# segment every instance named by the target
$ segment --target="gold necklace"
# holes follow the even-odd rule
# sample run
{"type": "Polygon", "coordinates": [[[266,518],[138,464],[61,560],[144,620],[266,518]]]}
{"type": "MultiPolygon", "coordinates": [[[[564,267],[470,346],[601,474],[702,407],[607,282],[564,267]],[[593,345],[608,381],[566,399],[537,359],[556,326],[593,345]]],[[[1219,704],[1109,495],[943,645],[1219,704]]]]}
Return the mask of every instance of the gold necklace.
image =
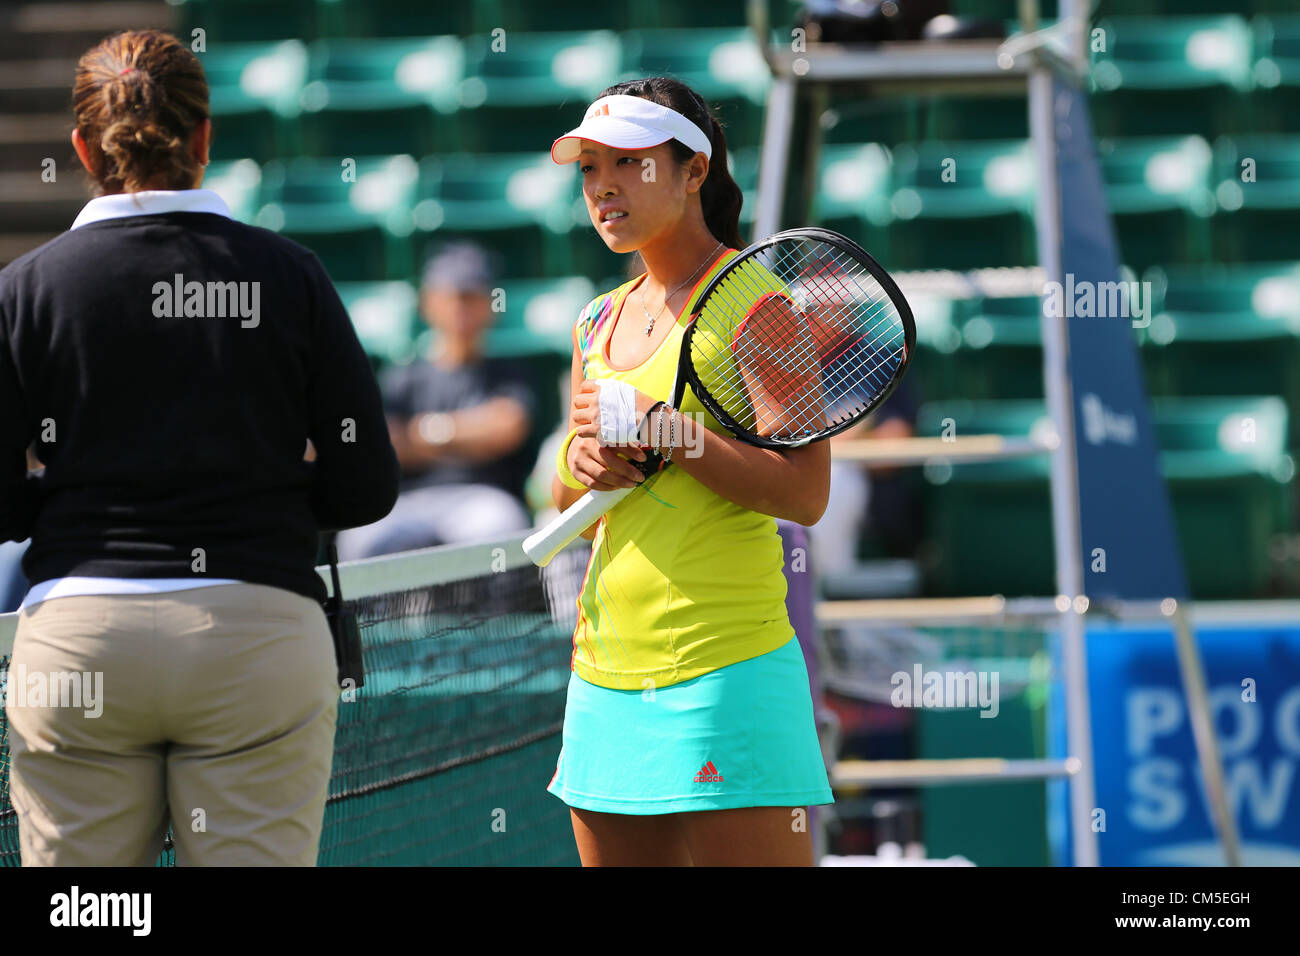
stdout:
{"type": "Polygon", "coordinates": [[[668,298],[670,298],[696,277],[711,260],[713,254],[723,244],[719,241],[710,254],[706,256],[700,267],[686,280],[681,283],[671,292],[666,295],[663,302],[655,315],[651,316],[645,303],[644,294],[644,283],[640,291],[639,300],[648,321],[644,331],[647,337],[651,335],[655,322],[666,306],[668,298]]]}

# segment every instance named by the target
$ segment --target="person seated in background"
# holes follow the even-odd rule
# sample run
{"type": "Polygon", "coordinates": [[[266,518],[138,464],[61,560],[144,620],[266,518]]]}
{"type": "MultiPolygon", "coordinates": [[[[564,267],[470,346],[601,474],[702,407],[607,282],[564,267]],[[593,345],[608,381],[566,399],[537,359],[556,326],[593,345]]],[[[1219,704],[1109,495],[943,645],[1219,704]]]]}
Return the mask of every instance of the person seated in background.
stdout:
{"type": "MultiPolygon", "coordinates": [[[[30,542],[25,539],[21,541],[0,541],[0,613],[9,613],[17,610],[28,590],[28,582],[22,570],[21,563],[30,542]]],[[[29,473],[39,472],[45,467],[36,457],[32,448],[27,451],[27,466],[29,473]]]]}
{"type": "Polygon", "coordinates": [[[435,333],[428,355],[407,365],[391,367],[381,379],[392,442],[403,470],[401,493],[390,515],[374,524],[341,532],[337,540],[340,559],[345,561],[425,547],[490,539],[528,528],[532,520],[521,499],[531,461],[525,448],[537,405],[525,369],[513,361],[483,356],[483,341],[493,319],[493,273],[486,251],[470,242],[447,245],[429,261],[422,278],[420,313],[435,333]]]}
{"type": "MultiPolygon", "coordinates": [[[[887,520],[893,525],[888,530],[895,539],[908,537],[910,503],[906,499],[906,493],[899,483],[891,480],[897,470],[888,466],[870,466],[861,462],[840,460],[832,457],[829,504],[821,520],[809,529],[814,561],[819,574],[846,572],[856,565],[860,541],[865,533],[886,530],[880,526],[887,520]],[[888,501],[872,502],[878,490],[888,493],[888,501]]],[[[834,453],[834,443],[864,439],[893,439],[913,437],[918,404],[915,386],[905,376],[890,397],[865,420],[830,439],[834,453]]]]}

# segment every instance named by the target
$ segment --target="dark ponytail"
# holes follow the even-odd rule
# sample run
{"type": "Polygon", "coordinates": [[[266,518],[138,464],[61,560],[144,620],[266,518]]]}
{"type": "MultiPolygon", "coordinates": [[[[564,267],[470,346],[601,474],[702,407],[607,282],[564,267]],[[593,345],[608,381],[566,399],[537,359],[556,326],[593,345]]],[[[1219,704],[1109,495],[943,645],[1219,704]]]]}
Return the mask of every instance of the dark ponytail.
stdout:
{"type": "MultiPolygon", "coordinates": [[[[701,207],[706,224],[715,238],[732,248],[742,248],[744,244],[739,232],[739,220],[744,194],[732,177],[727,165],[727,143],[724,131],[701,97],[687,85],[671,77],[657,76],[614,84],[601,93],[600,97],[619,94],[638,96],[674,110],[690,119],[709,137],[712,151],[707,177],[700,190],[701,207]]],[[[694,157],[695,151],[675,139],[669,143],[677,160],[684,165],[694,157]]]]}

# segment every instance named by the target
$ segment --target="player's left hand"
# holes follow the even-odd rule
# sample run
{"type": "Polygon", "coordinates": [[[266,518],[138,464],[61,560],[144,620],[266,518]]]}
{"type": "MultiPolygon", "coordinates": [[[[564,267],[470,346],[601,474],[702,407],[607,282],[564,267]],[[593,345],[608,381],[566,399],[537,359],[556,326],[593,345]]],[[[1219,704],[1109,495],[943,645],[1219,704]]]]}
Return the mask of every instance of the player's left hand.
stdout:
{"type": "Polygon", "coordinates": [[[583,380],[573,401],[574,422],[577,426],[594,425],[601,444],[642,446],[639,434],[641,422],[654,402],[653,398],[625,383],[614,379],[583,380]]]}

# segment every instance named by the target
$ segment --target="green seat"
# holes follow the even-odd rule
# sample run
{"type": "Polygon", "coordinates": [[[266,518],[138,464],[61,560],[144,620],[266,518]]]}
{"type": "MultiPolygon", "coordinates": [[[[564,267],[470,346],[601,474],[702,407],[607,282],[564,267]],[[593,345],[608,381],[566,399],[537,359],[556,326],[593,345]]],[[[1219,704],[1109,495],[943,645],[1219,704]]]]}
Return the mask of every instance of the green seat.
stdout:
{"type": "MultiPolygon", "coordinates": [[[[1041,456],[983,464],[925,467],[922,493],[925,534],[933,555],[926,577],[926,591],[935,595],[1003,594],[1009,596],[1055,594],[1054,561],[1047,457],[1041,456]]],[[[961,435],[992,433],[1019,437],[1055,432],[1041,401],[974,402],[958,399],[925,403],[918,411],[917,434],[922,436],[961,435]]]]}
{"type": "Polygon", "coordinates": [[[354,38],[371,37],[422,37],[438,35],[465,35],[475,30],[475,12],[490,6],[490,2],[466,3],[437,3],[426,0],[385,0],[381,5],[367,0],[317,0],[319,34],[324,37],[354,38]]]}
{"type": "Polygon", "coordinates": [[[254,222],[258,211],[262,177],[261,169],[251,158],[231,161],[211,161],[206,169],[201,186],[216,192],[226,203],[235,219],[248,223],[254,222]]]}
{"type": "Polygon", "coordinates": [[[692,29],[632,30],[623,35],[620,81],[664,74],[679,79],[700,94],[723,126],[729,147],[756,146],[761,142],[763,107],[770,82],[770,74],[751,31],[743,27],[710,29],[701,27],[692,29]]]}
{"type": "Polygon", "coordinates": [[[891,262],[887,228],[893,217],[891,209],[891,156],[885,148],[876,144],[853,145],[827,144],[820,152],[813,204],[813,221],[853,238],[883,262],[891,262]]]}
{"type": "Polygon", "coordinates": [[[265,203],[258,216],[257,224],[282,232],[316,251],[335,281],[368,281],[409,278],[413,271],[410,242],[418,168],[412,156],[400,156],[334,160],[304,158],[267,164],[263,171],[263,195],[265,203]]]}
{"type": "Polygon", "coordinates": [[[576,173],[576,164],[559,165],[552,162],[547,151],[508,154],[482,155],[465,153],[427,157],[420,164],[418,200],[414,210],[414,223],[422,239],[442,240],[457,237],[472,237],[502,252],[508,272],[524,278],[573,273],[568,232],[573,228],[573,197],[576,173]]]}
{"type": "Polygon", "coordinates": [[[913,313],[916,329],[917,354],[910,367],[908,375],[915,383],[921,398],[935,400],[956,397],[962,394],[957,383],[960,364],[959,351],[962,341],[956,318],[964,304],[963,300],[955,300],[942,294],[917,292],[908,289],[905,294],[913,313]]]}
{"type": "Polygon", "coordinates": [[[756,216],[758,201],[759,170],[761,151],[759,147],[741,147],[728,150],[728,165],[733,178],[741,189],[744,197],[740,215],[742,238],[747,238],[747,229],[752,226],[756,216]]]}
{"type": "Polygon", "coordinates": [[[1223,259],[1268,261],[1283,258],[1300,258],[1300,230],[1296,226],[1300,212],[1300,136],[1222,138],[1216,145],[1216,196],[1224,214],[1216,219],[1217,252],[1223,259]]]}
{"type": "Polygon", "coordinates": [[[539,3],[534,0],[478,0],[477,23],[475,29],[489,32],[494,26],[507,26],[519,31],[571,31],[589,29],[597,25],[603,29],[621,31],[637,25],[643,25],[654,17],[650,10],[662,4],[642,4],[637,0],[603,0],[598,7],[579,2],[539,3]]]}
{"type": "Polygon", "coordinates": [[[933,142],[901,146],[893,152],[891,209],[894,218],[889,241],[891,268],[967,269],[981,267],[1034,265],[1037,257],[1031,220],[1034,184],[1033,156],[1026,141],[992,141],[988,142],[933,142]]]}
{"type": "Polygon", "coordinates": [[[211,156],[215,159],[252,158],[262,162],[295,152],[298,146],[295,122],[299,112],[299,97],[306,80],[308,56],[306,47],[300,40],[287,40],[279,43],[215,44],[207,52],[198,54],[209,86],[213,129],[211,156]]]}
{"type": "MultiPolygon", "coordinates": [[[[713,2],[696,4],[683,2],[667,3],[638,3],[634,0],[630,17],[630,27],[645,27],[678,28],[684,30],[725,26],[743,26],[746,22],[746,9],[748,0],[717,0],[713,2]]],[[[776,2],[768,2],[774,18],[783,14],[776,2]]]]}
{"type": "Polygon", "coordinates": [[[301,123],[305,147],[314,155],[388,154],[409,153],[417,155],[452,148],[457,142],[454,115],[458,109],[457,89],[465,71],[462,44],[454,35],[408,39],[344,40],[321,41],[312,46],[309,81],[302,93],[303,113],[301,123]]]}
{"type": "Polygon", "coordinates": [[[486,348],[489,354],[518,356],[553,355],[571,357],[573,353],[573,328],[579,313],[598,294],[595,285],[586,277],[564,277],[556,279],[526,279],[501,281],[500,307],[494,324],[489,332],[486,348]]]}
{"type": "Polygon", "coordinates": [[[1293,3],[1285,14],[1255,17],[1252,22],[1256,60],[1253,71],[1256,88],[1251,100],[1256,109],[1251,128],[1253,132],[1286,132],[1294,129],[1294,117],[1300,110],[1300,15],[1296,15],[1293,3]]]}
{"type": "Polygon", "coordinates": [[[926,138],[928,101],[918,96],[900,94],[882,98],[864,97],[847,93],[839,94],[832,87],[829,106],[819,119],[823,141],[828,144],[855,145],[865,143],[878,143],[891,147],[900,143],[921,141],[926,138]]]}
{"type": "Polygon", "coordinates": [[[413,285],[402,281],[336,283],[336,289],[347,310],[362,344],[376,366],[409,362],[416,356],[416,345],[422,326],[419,316],[418,294],[413,285]]]}
{"type": "MultiPolygon", "coordinates": [[[[1262,392],[1282,396],[1290,409],[1300,410],[1300,264],[1292,262],[1269,265],[1151,269],[1145,276],[1161,304],[1148,332],[1146,348],[1171,394],[1229,395],[1262,392]]],[[[1300,416],[1291,416],[1290,445],[1300,444],[1300,416]]]]}
{"type": "Polygon", "coordinates": [[[1091,78],[1096,129],[1101,136],[1197,133],[1208,137],[1248,122],[1248,93],[1252,86],[1252,36],[1246,21],[1238,16],[1170,16],[1166,17],[1112,17],[1097,23],[1105,39],[1105,50],[1094,51],[1091,78]]]}
{"type": "Polygon", "coordinates": [[[169,5],[178,8],[179,27],[176,32],[177,37],[190,37],[194,28],[202,28],[212,49],[227,43],[293,39],[310,40],[316,36],[316,0],[168,0],[169,5]]]}
{"type": "Polygon", "coordinates": [[[987,139],[1026,139],[1030,136],[1027,101],[1023,91],[1009,95],[953,96],[935,95],[924,97],[919,102],[923,139],[952,140],[987,139]]]}
{"type": "Polygon", "coordinates": [[[1264,87],[1300,87],[1300,15],[1256,17],[1252,23],[1255,51],[1258,58],[1254,67],[1254,76],[1257,83],[1264,87]]]}
{"type": "MultiPolygon", "coordinates": [[[[1042,342],[1042,299],[1038,296],[987,297],[972,299],[959,317],[962,347],[957,356],[956,395],[972,399],[1042,399],[1044,394],[1042,342]]],[[[1153,365],[1146,361],[1145,379],[1152,392],[1153,365]]],[[[1140,342],[1140,333],[1135,330],[1133,335],[1140,342]]]]}
{"type": "Polygon", "coordinates": [[[478,152],[548,151],[554,139],[580,123],[586,106],[616,80],[620,59],[619,37],[607,30],[577,32],[525,33],[508,32],[496,38],[490,35],[476,35],[465,39],[465,78],[460,85],[459,100],[466,112],[461,149],[478,152]]]}
{"type": "MultiPolygon", "coordinates": [[[[1151,406],[1162,471],[1168,486],[1192,595],[1198,598],[1248,597],[1263,594],[1268,586],[1268,547],[1271,536],[1289,529],[1294,463],[1284,449],[1289,417],[1284,403],[1277,397],[1230,397],[1222,398],[1155,398],[1151,406]]],[[[1055,588],[1047,457],[927,468],[927,531],[937,556],[928,587],[940,594],[1052,594],[1055,588]],[[997,543],[997,561],[990,561],[989,541],[997,543]]],[[[918,412],[918,434],[942,435],[948,422],[960,434],[992,433],[1017,436],[1054,431],[1042,402],[1004,401],[974,403],[957,400],[929,403],[918,412]]]]}
{"type": "Polygon", "coordinates": [[[1284,402],[1276,396],[1185,399],[1163,398],[1155,400],[1157,435],[1162,448],[1162,468],[1168,482],[1192,593],[1199,598],[1261,597],[1269,586],[1269,544],[1274,535],[1291,530],[1294,463],[1285,450],[1289,416],[1284,402]]]}
{"type": "Polygon", "coordinates": [[[1210,256],[1210,219],[1215,207],[1211,181],[1211,148],[1200,136],[1171,138],[1138,138],[1100,141],[1098,149],[1108,203],[1116,227],[1122,260],[1139,270],[1158,263],[1206,261],[1210,256]]]}

